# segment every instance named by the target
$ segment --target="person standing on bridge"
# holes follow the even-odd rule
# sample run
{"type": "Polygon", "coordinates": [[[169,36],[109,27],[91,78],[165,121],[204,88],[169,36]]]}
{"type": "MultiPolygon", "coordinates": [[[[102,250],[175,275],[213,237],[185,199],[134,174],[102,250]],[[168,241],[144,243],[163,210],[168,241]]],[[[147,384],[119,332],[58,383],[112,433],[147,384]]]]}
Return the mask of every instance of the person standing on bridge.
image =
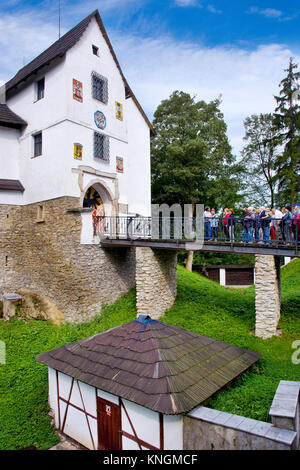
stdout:
{"type": "Polygon", "coordinates": [[[295,204],[294,207],[294,211],[292,225],[292,229],[294,240],[299,242],[300,240],[300,204],[295,204]]]}
{"type": "Polygon", "coordinates": [[[271,222],[271,218],[268,212],[265,207],[261,207],[260,210],[261,210],[260,215],[260,221],[263,234],[263,240],[264,244],[270,244],[269,229],[269,223],[271,222]]]}
{"type": "Polygon", "coordinates": [[[292,227],[291,222],[292,220],[291,207],[287,205],[284,209],[284,214],[282,219],[283,229],[284,236],[286,244],[291,244],[292,240],[292,227]]]}
{"type": "Polygon", "coordinates": [[[253,213],[253,208],[251,207],[249,207],[247,213],[247,214],[244,219],[244,228],[246,231],[245,243],[252,243],[253,241],[253,227],[255,223],[255,217],[253,213]]]}
{"type": "Polygon", "coordinates": [[[211,209],[211,218],[210,223],[211,221],[212,239],[217,242],[218,234],[219,218],[216,214],[215,209],[211,209]]]}
{"type": "Polygon", "coordinates": [[[243,211],[244,209],[244,216],[242,224],[243,224],[242,241],[242,242],[247,243],[248,237],[248,222],[247,218],[249,213],[248,206],[244,206],[243,211]]]}
{"type": "Polygon", "coordinates": [[[210,210],[211,209],[207,206],[205,207],[204,216],[204,237],[205,241],[211,240],[212,236],[211,222],[211,218],[212,216],[210,210]]]}

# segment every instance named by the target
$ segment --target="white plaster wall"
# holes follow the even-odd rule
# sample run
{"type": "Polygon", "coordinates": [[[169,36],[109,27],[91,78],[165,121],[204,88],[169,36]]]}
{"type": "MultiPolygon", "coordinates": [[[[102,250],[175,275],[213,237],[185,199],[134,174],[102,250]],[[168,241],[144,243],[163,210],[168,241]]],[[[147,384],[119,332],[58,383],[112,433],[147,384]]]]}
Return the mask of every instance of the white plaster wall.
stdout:
{"type": "Polygon", "coordinates": [[[183,450],[183,417],[180,415],[163,415],[164,431],[164,450],[183,450]]]}
{"type": "Polygon", "coordinates": [[[49,400],[49,405],[54,414],[55,425],[58,429],[59,424],[58,415],[58,409],[57,390],[56,371],[53,369],[49,367],[48,370],[48,377],[49,391],[49,395],[48,402],[49,400]]]}
{"type": "Polygon", "coordinates": [[[128,197],[129,211],[133,214],[138,214],[144,216],[151,216],[151,179],[150,156],[150,135],[149,128],[141,114],[139,113],[135,104],[132,99],[128,99],[126,109],[129,117],[128,124],[128,132],[129,148],[128,153],[129,155],[127,165],[128,176],[130,183],[128,187],[128,197]]]}
{"type": "Polygon", "coordinates": [[[64,73],[64,69],[65,57],[58,60],[53,61],[51,65],[42,69],[33,77],[29,79],[25,87],[12,97],[7,99],[7,104],[12,110],[26,121],[28,125],[23,132],[23,135],[30,134],[62,120],[67,115],[67,105],[66,98],[67,84],[66,77],[64,73]],[[43,99],[36,101],[36,83],[41,77],[45,77],[45,95],[43,99]]]}
{"type": "MultiPolygon", "coordinates": [[[[77,168],[81,165],[86,165],[98,170],[111,173],[116,173],[116,156],[124,158],[124,174],[117,173],[119,183],[120,203],[132,205],[128,211],[148,215],[150,202],[150,171],[149,128],[131,98],[125,101],[125,89],[123,81],[95,19],[93,19],[79,42],[68,51],[65,57],[38,74],[36,80],[45,75],[45,98],[35,102],[35,83],[32,79],[23,90],[7,101],[8,106],[28,122],[28,126],[23,132],[20,139],[20,160],[19,177],[26,190],[19,204],[28,204],[64,196],[80,197],[80,192],[77,175],[72,172],[72,168],[77,168]],[[103,132],[110,137],[110,162],[95,160],[93,154],[93,131],[103,132]],[[107,105],[92,98],[91,81],[92,70],[108,78],[108,90],[109,100],[107,105]],[[43,155],[33,158],[33,134],[39,131],[43,132],[43,155]],[[73,78],[83,83],[83,104],[73,100],[73,78]],[[94,123],[94,112],[98,110],[103,111],[107,120],[107,125],[104,131],[99,130],[94,123]],[[83,161],[73,160],[73,143],[81,143],[83,147],[83,161]],[[115,116],[115,101],[123,103],[123,121],[117,120],[115,116]],[[92,54],[92,44],[99,46],[99,57],[92,54]]],[[[84,185],[90,179],[95,178],[91,175],[84,175],[84,185]]],[[[105,182],[114,190],[113,181],[106,178],[105,182]]],[[[13,173],[14,169],[4,172],[4,178],[13,173]]],[[[4,144],[4,151],[8,150],[8,144],[4,144]]]]}
{"type": "MultiPolygon", "coordinates": [[[[129,401],[123,399],[123,402],[138,437],[140,439],[158,448],[160,447],[160,434],[159,413],[153,411],[129,401]]],[[[122,417],[122,430],[134,436],[134,434],[123,407],[121,408],[122,417]]],[[[124,435],[122,439],[123,450],[131,450],[133,445],[128,443],[129,439],[124,439],[124,435]]]]}
{"type": "MultiPolygon", "coordinates": [[[[89,449],[97,448],[98,442],[97,419],[96,389],[84,383],[74,380],[72,391],[64,428],[64,433],[89,449]],[[91,416],[86,417],[85,413],[72,406],[73,405],[87,411],[91,416]],[[92,433],[92,439],[90,434],[89,427],[92,433]]],[[[49,403],[55,414],[55,426],[59,427],[58,403],[57,398],[57,392],[56,371],[49,367],[49,403]]],[[[69,401],[72,381],[72,377],[58,371],[58,376],[59,396],[69,401]]],[[[60,424],[62,429],[67,406],[64,401],[59,400],[60,424]]]]}
{"type": "Polygon", "coordinates": [[[17,180],[21,178],[19,178],[19,144],[18,139],[20,135],[20,131],[18,130],[4,127],[0,127],[0,140],[1,144],[0,151],[0,179],[13,179],[17,180]]]}
{"type": "Polygon", "coordinates": [[[15,205],[20,205],[24,204],[24,193],[23,193],[19,191],[7,191],[1,190],[0,193],[0,204],[15,205]]]}
{"type": "Polygon", "coordinates": [[[111,402],[117,405],[119,405],[119,398],[116,396],[102,390],[97,389],[97,396],[98,396],[103,399],[111,402]]]}

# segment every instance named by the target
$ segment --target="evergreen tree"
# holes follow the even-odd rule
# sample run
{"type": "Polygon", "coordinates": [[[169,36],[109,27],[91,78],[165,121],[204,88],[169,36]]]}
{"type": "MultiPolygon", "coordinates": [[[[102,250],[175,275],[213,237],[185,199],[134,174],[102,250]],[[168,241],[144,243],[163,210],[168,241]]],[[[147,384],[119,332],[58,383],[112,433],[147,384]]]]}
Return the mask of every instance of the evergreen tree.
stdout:
{"type": "Polygon", "coordinates": [[[299,100],[295,99],[299,88],[298,80],[300,77],[300,72],[296,72],[298,65],[294,63],[291,57],[288,69],[286,69],[287,75],[280,83],[280,91],[279,96],[275,96],[277,104],[275,112],[275,123],[279,133],[281,142],[283,146],[283,152],[278,158],[276,164],[277,175],[279,187],[278,201],[281,205],[288,203],[292,205],[296,202],[295,198],[299,196],[300,186],[300,111],[299,100]]]}

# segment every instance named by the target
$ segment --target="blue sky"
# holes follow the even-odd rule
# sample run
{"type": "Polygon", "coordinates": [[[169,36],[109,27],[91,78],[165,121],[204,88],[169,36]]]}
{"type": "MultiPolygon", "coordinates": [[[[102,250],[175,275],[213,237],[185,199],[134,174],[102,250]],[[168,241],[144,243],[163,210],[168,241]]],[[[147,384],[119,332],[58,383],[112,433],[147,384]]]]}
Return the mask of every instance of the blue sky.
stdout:
{"type": "MultiPolygon", "coordinates": [[[[207,0],[62,0],[62,30],[65,32],[94,10],[98,8],[121,64],[123,71],[150,119],[161,100],[166,98],[176,89],[181,89],[207,101],[222,95],[222,108],[228,127],[228,134],[235,153],[239,154],[243,144],[243,121],[249,114],[273,111],[275,102],[273,96],[278,90],[279,81],[283,78],[285,69],[291,56],[300,64],[300,2],[295,0],[284,2],[276,0],[263,1],[247,0],[207,0]]],[[[6,51],[0,62],[0,84],[6,81],[20,68],[57,39],[58,31],[58,0],[0,0],[0,48],[6,51]]]]}

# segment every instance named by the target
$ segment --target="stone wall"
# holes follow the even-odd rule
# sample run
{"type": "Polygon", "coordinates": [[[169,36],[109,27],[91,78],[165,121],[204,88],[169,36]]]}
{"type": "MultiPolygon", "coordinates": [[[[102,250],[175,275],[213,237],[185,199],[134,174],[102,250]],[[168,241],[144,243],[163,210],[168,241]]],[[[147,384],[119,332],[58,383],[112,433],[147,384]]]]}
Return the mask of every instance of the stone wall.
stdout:
{"type": "Polygon", "coordinates": [[[277,260],[281,260],[277,256],[276,262],[274,256],[260,255],[262,256],[255,255],[255,289],[256,295],[255,299],[256,317],[255,335],[265,339],[269,338],[276,334],[277,330],[277,326],[280,318],[280,307],[281,303],[280,294],[280,266],[277,260]]]}
{"type": "Polygon", "coordinates": [[[208,408],[202,406],[198,407],[183,418],[183,450],[296,450],[299,446],[299,437],[300,433],[299,424],[300,415],[299,406],[299,400],[300,382],[285,381],[281,381],[279,385],[270,410],[270,414],[272,418],[272,424],[208,408]]]}
{"type": "Polygon", "coordinates": [[[102,304],[112,302],[135,285],[135,256],[134,249],[103,249],[96,245],[80,245],[81,223],[81,212],[68,212],[71,208],[78,207],[79,199],[70,197],[63,197],[25,206],[0,206],[0,298],[5,293],[18,292],[25,289],[27,293],[31,291],[45,297],[50,306],[52,302],[62,314],[65,320],[72,321],[81,321],[92,317],[96,312],[100,312],[102,304]],[[40,206],[44,206],[42,215],[40,206]]]}
{"type": "Polygon", "coordinates": [[[149,315],[154,319],[158,319],[164,314],[165,310],[171,308],[176,297],[177,291],[177,252],[170,250],[159,250],[146,247],[136,247],[136,294],[138,315],[141,314],[149,315]]]}

